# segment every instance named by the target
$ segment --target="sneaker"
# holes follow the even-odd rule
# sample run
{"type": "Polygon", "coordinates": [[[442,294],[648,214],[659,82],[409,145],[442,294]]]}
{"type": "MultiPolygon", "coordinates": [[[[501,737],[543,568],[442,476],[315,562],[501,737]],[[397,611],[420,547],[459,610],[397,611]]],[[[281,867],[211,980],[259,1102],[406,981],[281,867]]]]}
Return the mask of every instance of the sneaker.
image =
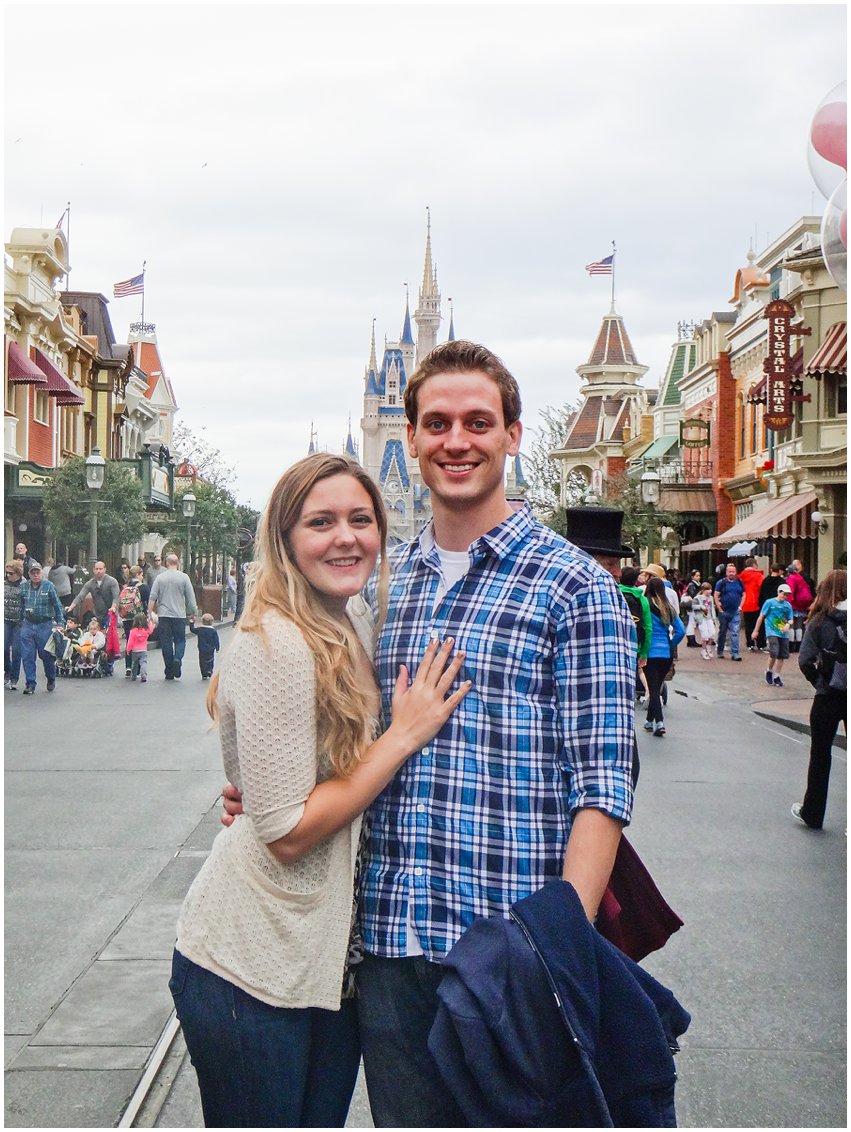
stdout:
{"type": "Polygon", "coordinates": [[[740,656],[734,656],[736,657],[731,657],[731,661],[736,662],[742,662],[742,657],[740,656]]]}
{"type": "Polygon", "coordinates": [[[802,811],[803,803],[794,803],[791,807],[791,813],[793,817],[807,828],[814,830],[820,830],[822,826],[814,826],[809,824],[804,817],[802,811]]]}
{"type": "Polygon", "coordinates": [[[784,685],[782,680],[780,676],[775,676],[773,682],[775,687],[783,687],[784,685]]]}
{"type": "Polygon", "coordinates": [[[14,692],[17,691],[17,684],[15,683],[11,683],[7,686],[9,690],[14,692]]]}
{"type": "Polygon", "coordinates": [[[663,723],[657,723],[654,727],[653,732],[655,736],[660,737],[665,735],[666,731],[665,727],[663,723]]]}
{"type": "Polygon", "coordinates": [[[650,732],[654,730],[654,724],[651,720],[646,720],[643,725],[644,730],[650,732]]]}
{"type": "Polygon", "coordinates": [[[55,678],[47,681],[46,687],[48,692],[53,692],[55,688],[56,684],[55,678]]]}
{"type": "Polygon", "coordinates": [[[4,688],[9,689],[11,686],[11,681],[7,678],[5,679],[4,680],[4,688]]]}
{"type": "Polygon", "coordinates": [[[147,677],[146,675],[142,675],[139,680],[143,683],[147,682],[147,677]]]}
{"type": "Polygon", "coordinates": [[[769,686],[773,686],[774,679],[773,674],[771,670],[766,670],[765,674],[765,678],[766,682],[769,686]]]}
{"type": "Polygon", "coordinates": [[[132,678],[132,675],[131,670],[127,669],[125,671],[125,678],[132,678]]]}
{"type": "Polygon", "coordinates": [[[27,686],[23,691],[23,695],[32,695],[36,692],[34,687],[27,686]]]}

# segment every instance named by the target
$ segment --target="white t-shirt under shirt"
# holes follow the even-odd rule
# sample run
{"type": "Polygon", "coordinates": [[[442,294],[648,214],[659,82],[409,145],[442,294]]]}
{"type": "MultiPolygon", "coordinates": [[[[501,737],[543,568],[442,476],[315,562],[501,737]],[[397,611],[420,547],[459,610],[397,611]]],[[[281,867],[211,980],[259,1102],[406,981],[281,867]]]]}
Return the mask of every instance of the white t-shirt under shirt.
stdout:
{"type": "MultiPolygon", "coordinates": [[[[454,552],[442,549],[435,543],[429,530],[421,539],[422,550],[425,554],[433,544],[440,558],[442,577],[437,592],[433,609],[437,608],[449,590],[466,575],[470,568],[470,557],[468,551],[454,552]]],[[[406,942],[406,956],[411,957],[424,954],[414,925],[409,901],[408,908],[406,942]]]]}

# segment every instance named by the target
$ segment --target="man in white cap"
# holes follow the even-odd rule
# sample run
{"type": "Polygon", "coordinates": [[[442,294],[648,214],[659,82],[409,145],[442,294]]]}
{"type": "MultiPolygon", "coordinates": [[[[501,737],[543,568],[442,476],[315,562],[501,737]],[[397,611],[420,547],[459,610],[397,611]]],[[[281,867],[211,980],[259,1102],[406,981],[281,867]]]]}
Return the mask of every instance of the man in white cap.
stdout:
{"type": "Polygon", "coordinates": [[[36,658],[41,657],[49,693],[54,690],[56,673],[55,658],[45,647],[52,633],[54,624],[64,625],[66,618],[54,585],[43,577],[41,564],[32,560],[29,569],[29,578],[20,585],[22,617],[20,647],[25,679],[24,695],[33,695],[37,685],[36,658]]]}

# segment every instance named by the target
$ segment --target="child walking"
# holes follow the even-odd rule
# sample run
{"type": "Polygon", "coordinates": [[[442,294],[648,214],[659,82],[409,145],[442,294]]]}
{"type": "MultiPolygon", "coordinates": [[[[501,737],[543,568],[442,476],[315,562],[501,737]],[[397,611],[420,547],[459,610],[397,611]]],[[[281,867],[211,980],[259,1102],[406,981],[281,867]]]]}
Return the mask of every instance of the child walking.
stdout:
{"type": "Polygon", "coordinates": [[[148,639],[154,628],[153,616],[140,611],[134,616],[131,629],[126,641],[126,654],[131,658],[130,680],[134,681],[139,677],[141,682],[147,682],[147,675],[148,639]]]}
{"type": "Polygon", "coordinates": [[[719,624],[717,618],[713,597],[712,583],[704,582],[693,599],[691,610],[695,625],[695,636],[701,647],[701,654],[704,659],[714,659],[717,654],[717,641],[719,624]]]}
{"type": "Polygon", "coordinates": [[[203,680],[211,678],[213,674],[215,652],[219,650],[220,645],[218,633],[213,626],[214,620],[212,614],[206,613],[201,618],[202,626],[190,625],[190,630],[198,639],[198,655],[200,672],[203,680]]]}
{"type": "Polygon", "coordinates": [[[768,650],[768,666],[764,676],[768,686],[783,687],[781,675],[784,662],[790,655],[790,641],[792,634],[794,611],[789,599],[792,592],[791,587],[784,583],[778,587],[777,597],[764,602],[751,638],[756,641],[763,620],[765,624],[765,633],[768,650]]]}

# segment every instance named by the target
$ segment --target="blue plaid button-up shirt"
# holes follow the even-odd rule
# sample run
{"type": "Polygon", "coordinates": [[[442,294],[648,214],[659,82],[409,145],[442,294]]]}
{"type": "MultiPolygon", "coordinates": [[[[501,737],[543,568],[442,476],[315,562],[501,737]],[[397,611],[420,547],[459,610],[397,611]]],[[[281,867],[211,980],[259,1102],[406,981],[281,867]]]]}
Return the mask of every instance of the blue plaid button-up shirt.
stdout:
{"type": "Polygon", "coordinates": [[[431,637],[452,637],[467,656],[461,677],[472,679],[473,688],[434,740],[407,762],[370,808],[371,831],[362,863],[360,905],[365,946],[374,955],[404,956],[408,904],[425,956],[440,960],[476,917],[508,914],[510,904],[540,888],[547,877],[560,876],[573,811],[582,807],[598,808],[625,824],[631,818],[634,691],[634,631],[629,611],[611,576],[589,557],[537,522],[525,508],[474,542],[469,548],[470,570],[434,607],[441,579],[439,557],[427,530],[416,542],[393,551],[389,618],[377,641],[376,660],[385,717],[389,723],[392,690],[401,662],[413,673],[431,637]]]}

